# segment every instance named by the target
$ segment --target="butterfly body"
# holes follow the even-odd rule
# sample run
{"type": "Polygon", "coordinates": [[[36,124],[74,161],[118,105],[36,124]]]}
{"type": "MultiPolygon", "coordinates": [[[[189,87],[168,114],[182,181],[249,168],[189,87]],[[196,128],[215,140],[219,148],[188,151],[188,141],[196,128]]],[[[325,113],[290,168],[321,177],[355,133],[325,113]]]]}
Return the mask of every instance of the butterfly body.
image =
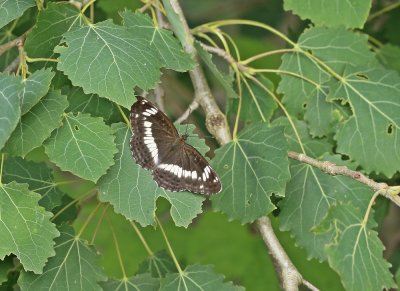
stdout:
{"type": "Polygon", "coordinates": [[[132,105],[130,118],[133,134],[130,144],[132,154],[137,164],[144,168],[152,171],[153,178],[160,187],[170,191],[188,191],[207,195],[220,192],[222,187],[219,179],[216,173],[211,167],[206,159],[193,147],[186,143],[188,135],[180,135],[173,124],[164,113],[148,100],[139,96],[136,102],[132,105]]]}

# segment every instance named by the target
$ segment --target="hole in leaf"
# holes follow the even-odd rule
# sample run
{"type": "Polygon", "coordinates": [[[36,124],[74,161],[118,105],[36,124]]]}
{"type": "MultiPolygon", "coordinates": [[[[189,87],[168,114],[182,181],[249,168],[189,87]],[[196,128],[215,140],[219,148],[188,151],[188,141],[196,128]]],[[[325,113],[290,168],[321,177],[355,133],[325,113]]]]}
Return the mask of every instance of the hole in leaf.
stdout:
{"type": "MultiPolygon", "coordinates": [[[[274,205],[278,205],[282,199],[283,198],[277,195],[275,194],[277,193],[272,193],[270,197],[271,201],[274,205]]],[[[280,207],[275,207],[277,208],[273,210],[272,214],[275,216],[279,216],[280,212],[280,207]]]]}
{"type": "Polygon", "coordinates": [[[387,127],[387,132],[390,136],[393,132],[393,124],[389,124],[388,129],[387,127]]]}
{"type": "Polygon", "coordinates": [[[347,161],[345,160],[350,160],[350,157],[348,155],[342,154],[342,160],[347,161]]]}
{"type": "Polygon", "coordinates": [[[369,79],[367,75],[360,73],[359,73],[355,75],[361,79],[368,80],[369,79]]]}
{"type": "Polygon", "coordinates": [[[224,169],[228,170],[229,169],[229,165],[227,164],[226,164],[222,167],[224,167],[224,169]]]}
{"type": "Polygon", "coordinates": [[[79,131],[79,127],[76,125],[75,124],[74,129],[77,131],[79,131]]]}

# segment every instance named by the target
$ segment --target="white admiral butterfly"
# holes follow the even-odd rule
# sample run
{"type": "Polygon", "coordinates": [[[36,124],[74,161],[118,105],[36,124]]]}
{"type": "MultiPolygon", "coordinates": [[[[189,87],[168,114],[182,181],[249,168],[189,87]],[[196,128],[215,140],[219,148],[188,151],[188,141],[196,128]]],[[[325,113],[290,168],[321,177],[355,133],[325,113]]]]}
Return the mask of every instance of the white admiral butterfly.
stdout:
{"type": "Polygon", "coordinates": [[[205,158],[193,147],[186,143],[187,135],[180,135],[175,127],[165,114],[149,101],[142,97],[138,96],[136,102],[132,105],[130,117],[133,134],[130,143],[131,151],[136,163],[144,168],[152,171],[153,178],[160,187],[170,191],[188,191],[207,195],[220,192],[222,187],[216,172],[211,167],[205,158]]]}

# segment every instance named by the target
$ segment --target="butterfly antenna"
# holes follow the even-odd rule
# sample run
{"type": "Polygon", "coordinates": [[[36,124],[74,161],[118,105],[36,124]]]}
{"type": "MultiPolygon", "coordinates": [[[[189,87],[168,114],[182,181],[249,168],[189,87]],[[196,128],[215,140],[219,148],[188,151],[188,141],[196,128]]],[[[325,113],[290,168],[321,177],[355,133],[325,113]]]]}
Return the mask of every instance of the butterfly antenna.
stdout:
{"type": "MultiPolygon", "coordinates": [[[[186,123],[186,126],[184,135],[188,137],[189,137],[188,132],[188,127],[189,123],[186,123]]],[[[188,118],[190,116],[192,109],[191,111],[191,107],[189,107],[189,111],[188,118]]]]}

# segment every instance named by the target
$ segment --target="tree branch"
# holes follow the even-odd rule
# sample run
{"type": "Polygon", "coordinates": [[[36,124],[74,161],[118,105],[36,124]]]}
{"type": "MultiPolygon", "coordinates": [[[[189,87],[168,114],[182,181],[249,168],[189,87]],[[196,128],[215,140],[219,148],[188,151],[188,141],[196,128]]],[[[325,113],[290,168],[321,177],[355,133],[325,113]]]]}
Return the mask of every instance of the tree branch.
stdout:
{"type": "Polygon", "coordinates": [[[235,60],[232,55],[227,52],[224,50],[218,47],[214,47],[212,46],[206,45],[200,42],[200,46],[206,50],[208,52],[213,53],[226,60],[229,64],[234,65],[236,65],[240,71],[244,72],[248,71],[248,67],[235,60]]]}
{"type": "MultiPolygon", "coordinates": [[[[189,72],[194,88],[196,102],[198,102],[205,112],[206,118],[206,125],[209,132],[217,139],[220,144],[225,144],[231,141],[231,136],[229,127],[225,116],[221,111],[215,101],[208,84],[201,66],[198,65],[189,72]]],[[[198,60],[197,52],[193,44],[194,40],[187,23],[182,10],[177,0],[163,0],[164,6],[172,9],[174,11],[167,11],[167,17],[176,35],[177,35],[183,46],[185,51],[191,55],[196,60],[198,60]],[[179,20],[179,24],[176,24],[176,16],[179,20]],[[175,15],[171,15],[171,13],[175,13],[175,15]]]]}
{"type": "Polygon", "coordinates": [[[398,206],[400,206],[400,197],[397,195],[399,191],[399,186],[395,186],[391,187],[384,183],[379,183],[367,177],[360,172],[351,170],[345,166],[339,166],[331,162],[327,161],[319,161],[303,154],[298,153],[289,151],[288,156],[293,159],[306,163],[315,167],[332,176],[337,175],[341,175],[349,177],[362,183],[366,185],[372,189],[376,192],[379,191],[379,194],[389,199],[394,202],[398,206]]]}
{"type": "MultiPolygon", "coordinates": [[[[270,252],[275,264],[276,269],[281,280],[282,286],[285,290],[298,290],[298,286],[302,284],[311,290],[319,290],[309,282],[303,279],[301,275],[291,261],[281,245],[274,232],[268,217],[264,216],[257,220],[257,225],[261,235],[270,252]]],[[[192,104],[198,102],[206,113],[206,124],[208,129],[217,139],[220,144],[224,144],[232,140],[227,123],[226,118],[219,109],[213,98],[212,94],[208,85],[201,67],[197,65],[190,73],[195,92],[195,98],[192,104]]],[[[318,161],[303,154],[293,152],[289,152],[288,156],[293,159],[309,164],[320,169],[330,175],[344,175],[363,183],[400,206],[400,197],[397,195],[400,190],[399,186],[390,187],[385,183],[378,183],[359,172],[351,170],[343,166],[338,166],[333,163],[326,161],[318,161]]],[[[196,50],[193,45],[194,39],[187,24],[181,8],[176,0],[163,0],[165,6],[168,5],[176,15],[170,15],[167,11],[167,16],[175,33],[178,37],[184,47],[185,51],[192,55],[194,59],[198,59],[196,50]],[[176,16],[178,17],[180,26],[176,24],[176,16]]],[[[252,70],[244,64],[239,63],[229,54],[221,49],[205,45],[201,45],[208,51],[218,55],[223,58],[232,65],[236,65],[240,71],[252,70]]]]}
{"type": "Polygon", "coordinates": [[[273,258],[276,269],[281,281],[282,287],[285,291],[298,290],[298,285],[302,284],[306,286],[311,290],[319,290],[309,282],[303,279],[301,275],[293,264],[284,250],[274,232],[269,218],[264,216],[257,220],[257,225],[262,237],[270,252],[273,258]]]}
{"type": "MultiPolygon", "coordinates": [[[[360,182],[366,185],[372,189],[376,192],[379,191],[379,194],[389,199],[398,206],[400,207],[400,196],[398,195],[400,192],[400,186],[389,186],[385,183],[379,183],[367,177],[360,172],[351,170],[344,166],[338,166],[331,162],[327,161],[319,161],[307,156],[303,154],[292,152],[288,152],[288,156],[293,159],[309,164],[320,169],[328,174],[333,175],[342,175],[347,176],[360,182]]],[[[228,53],[222,49],[204,45],[201,46],[210,53],[214,53],[223,58],[230,64],[232,65],[236,64],[241,71],[247,71],[251,69],[239,63],[228,53]]]]}
{"type": "Polygon", "coordinates": [[[7,51],[14,47],[22,46],[24,42],[26,37],[26,33],[24,33],[24,34],[8,42],[1,45],[0,46],[0,56],[7,51]]]}
{"type": "Polygon", "coordinates": [[[4,70],[5,73],[8,73],[15,72],[18,68],[20,61],[19,55],[18,57],[17,57],[9,64],[8,65],[4,70]]]}
{"type": "MultiPolygon", "coordinates": [[[[213,97],[202,69],[199,65],[189,72],[194,87],[195,95],[194,101],[198,102],[205,112],[206,116],[206,125],[210,133],[214,135],[220,144],[225,144],[231,141],[231,136],[225,115],[220,110],[213,97]]],[[[280,244],[274,232],[268,217],[264,216],[257,220],[258,228],[272,256],[278,267],[282,284],[288,290],[297,290],[299,285],[306,282],[306,286],[313,290],[318,290],[312,284],[303,280],[300,274],[291,262],[289,258],[280,244]]],[[[176,15],[169,15],[168,9],[166,9],[168,18],[173,30],[180,40],[186,52],[192,55],[194,59],[198,59],[197,52],[193,44],[194,40],[180,6],[177,0],[163,0],[164,6],[169,6],[176,15]],[[179,18],[180,26],[174,25],[174,21],[176,21],[176,16],[179,18]]]]}
{"type": "Polygon", "coordinates": [[[165,112],[164,101],[164,90],[160,82],[159,85],[158,83],[154,89],[154,92],[156,103],[160,109],[164,112],[165,112]]]}

